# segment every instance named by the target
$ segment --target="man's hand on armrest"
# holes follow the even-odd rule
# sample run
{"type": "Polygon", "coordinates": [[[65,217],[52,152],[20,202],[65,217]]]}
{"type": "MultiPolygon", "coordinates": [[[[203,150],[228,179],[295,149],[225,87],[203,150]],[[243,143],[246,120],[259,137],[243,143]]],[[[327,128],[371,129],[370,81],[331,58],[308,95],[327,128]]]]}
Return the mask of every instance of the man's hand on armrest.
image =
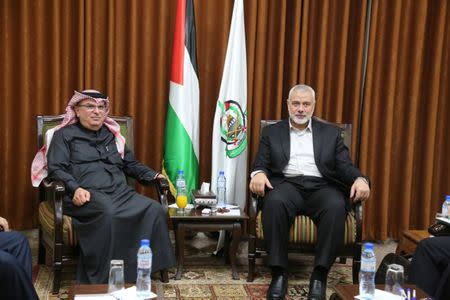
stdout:
{"type": "Polygon", "coordinates": [[[364,201],[368,199],[370,195],[370,188],[367,179],[366,179],[362,177],[358,177],[354,182],[351,188],[350,193],[350,197],[353,201],[354,202],[360,201],[364,201]]]}
{"type": "Polygon", "coordinates": [[[75,206],[81,206],[85,204],[86,202],[90,201],[90,192],[80,187],[75,190],[75,192],[72,201],[75,206]]]}
{"type": "Polygon", "coordinates": [[[273,187],[264,172],[260,172],[255,174],[252,178],[250,182],[249,187],[252,193],[254,193],[259,196],[263,197],[265,194],[265,188],[268,187],[269,189],[273,189],[273,187]]]}

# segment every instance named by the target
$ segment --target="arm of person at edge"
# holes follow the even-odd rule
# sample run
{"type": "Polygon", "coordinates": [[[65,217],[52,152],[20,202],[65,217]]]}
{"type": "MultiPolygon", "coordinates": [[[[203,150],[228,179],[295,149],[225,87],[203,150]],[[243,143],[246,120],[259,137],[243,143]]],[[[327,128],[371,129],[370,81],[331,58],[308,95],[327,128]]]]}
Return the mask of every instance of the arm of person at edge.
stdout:
{"type": "MultiPolygon", "coordinates": [[[[353,164],[350,158],[347,147],[346,147],[341,138],[339,138],[337,142],[336,151],[336,161],[338,174],[350,174],[349,178],[350,182],[347,179],[347,183],[351,184],[349,197],[354,202],[367,200],[370,195],[369,179],[363,176],[359,170],[353,164]]],[[[273,189],[273,187],[270,182],[267,175],[269,170],[266,166],[270,165],[270,150],[268,138],[264,133],[264,128],[258,152],[255,161],[254,169],[257,173],[252,177],[249,186],[250,190],[258,196],[264,197],[266,188],[273,189]]]]}

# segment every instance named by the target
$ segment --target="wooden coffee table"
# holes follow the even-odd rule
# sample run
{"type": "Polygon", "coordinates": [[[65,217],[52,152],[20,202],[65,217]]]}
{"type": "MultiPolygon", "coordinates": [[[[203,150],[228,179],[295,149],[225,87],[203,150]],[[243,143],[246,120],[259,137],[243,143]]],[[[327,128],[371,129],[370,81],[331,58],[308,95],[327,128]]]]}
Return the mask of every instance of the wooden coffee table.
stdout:
{"type": "MultiPolygon", "coordinates": [[[[359,295],[359,288],[358,284],[339,284],[335,286],[335,292],[332,296],[331,294],[330,300],[354,300],[355,296],[359,295]]],[[[403,286],[406,290],[406,288],[410,288],[412,294],[412,290],[415,289],[416,291],[416,298],[419,299],[427,298],[428,296],[425,292],[415,286],[416,285],[407,284],[403,286]]],[[[376,289],[384,290],[384,285],[376,285],[376,289]]]]}
{"type": "Polygon", "coordinates": [[[229,257],[232,269],[232,278],[238,281],[239,277],[236,268],[236,254],[243,224],[248,218],[247,214],[239,209],[239,214],[235,215],[217,213],[209,214],[202,214],[200,209],[195,209],[189,210],[184,213],[178,212],[176,208],[169,208],[169,216],[176,234],[177,272],[175,278],[177,280],[181,279],[181,275],[183,270],[184,258],[185,232],[188,230],[200,232],[207,232],[223,230],[231,231],[231,244],[229,248],[229,257]]]}
{"type": "MultiPolygon", "coordinates": [[[[73,300],[75,296],[75,295],[88,294],[103,294],[107,293],[108,288],[108,284],[91,284],[93,285],[85,284],[78,284],[71,286],[69,289],[69,300],[73,300]]],[[[152,284],[151,289],[153,293],[157,294],[157,299],[164,299],[162,289],[158,288],[159,283],[155,284],[152,280],[152,284]]],[[[133,286],[132,284],[126,284],[126,288],[133,286]]]]}
{"type": "Polygon", "coordinates": [[[427,230],[405,230],[399,242],[398,246],[396,250],[396,254],[404,256],[410,256],[414,253],[417,246],[420,241],[431,236],[428,232],[427,230]]]}

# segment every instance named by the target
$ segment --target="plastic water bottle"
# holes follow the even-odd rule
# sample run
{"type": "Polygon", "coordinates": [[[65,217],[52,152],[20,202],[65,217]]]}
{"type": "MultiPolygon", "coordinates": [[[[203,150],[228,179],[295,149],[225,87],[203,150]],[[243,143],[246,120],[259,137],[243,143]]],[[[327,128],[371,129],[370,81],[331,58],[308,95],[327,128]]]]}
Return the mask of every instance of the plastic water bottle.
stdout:
{"type": "Polygon", "coordinates": [[[178,173],[175,184],[176,190],[176,196],[175,194],[176,203],[180,210],[184,213],[184,210],[188,203],[188,197],[186,183],[183,170],[179,170],[178,173]]]}
{"type": "Polygon", "coordinates": [[[442,206],[442,215],[443,217],[447,217],[447,218],[449,217],[450,201],[450,195],[447,195],[444,202],[442,206]]]}
{"type": "Polygon", "coordinates": [[[226,178],[224,174],[224,171],[220,171],[217,180],[217,206],[220,207],[224,207],[226,204],[227,203],[226,198],[226,178]]]}
{"type": "Polygon", "coordinates": [[[178,195],[178,193],[182,193],[186,194],[186,181],[184,176],[184,172],[183,170],[179,170],[178,173],[176,180],[175,187],[176,185],[176,191],[178,195]]]}
{"type": "Polygon", "coordinates": [[[145,299],[150,298],[151,288],[151,279],[152,257],[152,251],[150,247],[150,243],[148,239],[141,240],[141,245],[138,251],[137,256],[137,269],[136,290],[136,294],[138,298],[145,299]]]}
{"type": "Polygon", "coordinates": [[[361,299],[373,299],[375,292],[375,283],[376,263],[376,259],[374,249],[374,245],[371,243],[365,243],[363,247],[361,258],[361,266],[359,276],[359,292],[361,299]]]}

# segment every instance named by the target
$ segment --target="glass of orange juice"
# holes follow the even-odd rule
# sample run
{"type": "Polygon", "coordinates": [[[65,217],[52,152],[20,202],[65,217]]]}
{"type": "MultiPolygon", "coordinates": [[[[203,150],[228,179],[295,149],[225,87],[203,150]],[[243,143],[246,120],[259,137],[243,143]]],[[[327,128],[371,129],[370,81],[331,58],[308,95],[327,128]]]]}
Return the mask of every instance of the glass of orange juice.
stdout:
{"type": "Polygon", "coordinates": [[[180,208],[182,211],[184,215],[185,209],[185,208],[187,205],[187,195],[185,194],[178,194],[176,197],[176,203],[179,209],[180,208]]]}

